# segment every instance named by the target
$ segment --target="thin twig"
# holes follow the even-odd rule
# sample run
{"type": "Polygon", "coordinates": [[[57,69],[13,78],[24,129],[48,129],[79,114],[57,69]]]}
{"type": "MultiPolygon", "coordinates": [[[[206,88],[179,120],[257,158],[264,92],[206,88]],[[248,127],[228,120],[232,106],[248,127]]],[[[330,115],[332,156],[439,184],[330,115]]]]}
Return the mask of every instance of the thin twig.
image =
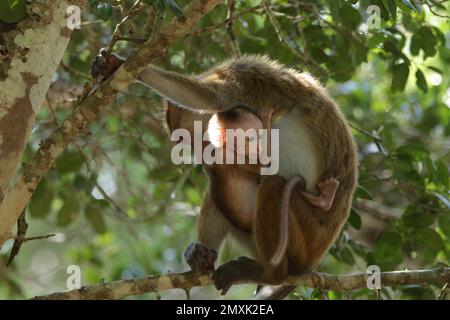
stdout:
{"type": "MultiPolygon", "coordinates": [[[[293,53],[296,58],[307,68],[312,72],[312,65],[307,61],[303,55],[292,46],[284,36],[278,23],[278,22],[274,16],[272,11],[267,1],[268,0],[262,0],[263,5],[270,22],[280,42],[293,53]]],[[[319,66],[316,66],[317,72],[324,73],[319,66]]],[[[295,41],[289,39],[294,45],[295,45],[295,41]]]]}
{"type": "Polygon", "coordinates": [[[86,80],[91,80],[91,77],[87,74],[76,69],[68,65],[67,65],[63,62],[62,61],[60,65],[66,72],[71,73],[75,74],[74,75],[86,80]]]}
{"type": "Polygon", "coordinates": [[[233,18],[235,6],[235,1],[233,0],[228,0],[227,7],[227,32],[229,37],[233,55],[235,57],[240,57],[241,53],[238,42],[234,33],[233,26],[233,18]]]}
{"type": "Polygon", "coordinates": [[[439,297],[439,300],[445,300],[447,296],[449,291],[450,291],[449,283],[446,283],[442,289],[441,289],[439,297]]]}
{"type": "MultiPolygon", "coordinates": [[[[227,24],[229,19],[225,19],[225,20],[219,23],[203,28],[199,28],[188,33],[187,35],[189,36],[193,36],[201,34],[206,32],[210,32],[220,28],[227,24]]],[[[250,13],[263,8],[262,4],[256,6],[245,9],[239,12],[239,13],[232,16],[231,19],[235,20],[244,15],[248,13],[250,13]]]]}
{"type": "Polygon", "coordinates": [[[120,31],[123,25],[143,8],[143,6],[139,6],[142,0],[136,0],[135,2],[128,11],[125,16],[115,27],[115,29],[113,33],[112,38],[107,48],[106,49],[108,53],[112,52],[114,46],[117,41],[119,36],[120,36],[120,31]]]}

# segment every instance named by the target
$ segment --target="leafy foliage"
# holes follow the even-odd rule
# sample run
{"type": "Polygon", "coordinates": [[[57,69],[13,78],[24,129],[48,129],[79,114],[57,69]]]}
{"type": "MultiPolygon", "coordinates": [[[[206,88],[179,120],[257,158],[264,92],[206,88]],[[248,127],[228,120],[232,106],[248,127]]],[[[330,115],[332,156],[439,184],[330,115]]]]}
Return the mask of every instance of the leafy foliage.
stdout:
{"type": "Polygon", "coordinates": [[[21,20],[25,17],[26,11],[26,0],[4,0],[0,2],[0,21],[7,23],[15,23],[21,20]]]}

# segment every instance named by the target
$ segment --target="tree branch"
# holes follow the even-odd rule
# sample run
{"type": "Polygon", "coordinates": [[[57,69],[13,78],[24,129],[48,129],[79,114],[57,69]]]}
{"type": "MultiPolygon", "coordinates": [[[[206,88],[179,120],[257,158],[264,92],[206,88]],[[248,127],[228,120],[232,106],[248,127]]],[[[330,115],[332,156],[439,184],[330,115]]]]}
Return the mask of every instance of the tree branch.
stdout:
{"type": "MultiPolygon", "coordinates": [[[[191,272],[177,273],[133,279],[122,280],[108,283],[86,286],[79,289],[72,290],[65,292],[59,292],[32,298],[39,300],[92,299],[98,300],[103,299],[120,299],[129,296],[138,295],[146,293],[155,293],[158,295],[160,291],[170,289],[178,289],[189,290],[194,287],[201,286],[213,285],[211,278],[212,273],[202,274],[195,274],[191,272]]],[[[309,273],[302,276],[289,278],[285,284],[315,288],[319,288],[322,290],[345,291],[367,288],[367,280],[370,274],[364,274],[334,275],[323,273],[309,273]]],[[[443,284],[450,282],[450,267],[433,269],[384,272],[380,274],[382,287],[401,285],[427,285],[432,283],[443,284]]]]}
{"type": "Polygon", "coordinates": [[[71,115],[45,140],[41,143],[40,147],[28,164],[19,172],[15,183],[4,196],[3,200],[0,204],[0,248],[11,235],[11,231],[20,214],[27,205],[40,180],[45,176],[64,149],[79,133],[84,131],[114,100],[118,91],[135,80],[145,67],[155,58],[163,55],[168,46],[183,35],[186,31],[209,11],[219,4],[222,0],[194,0],[183,9],[183,18],[175,18],[159,32],[143,43],[114,74],[76,107],[71,115]]]}

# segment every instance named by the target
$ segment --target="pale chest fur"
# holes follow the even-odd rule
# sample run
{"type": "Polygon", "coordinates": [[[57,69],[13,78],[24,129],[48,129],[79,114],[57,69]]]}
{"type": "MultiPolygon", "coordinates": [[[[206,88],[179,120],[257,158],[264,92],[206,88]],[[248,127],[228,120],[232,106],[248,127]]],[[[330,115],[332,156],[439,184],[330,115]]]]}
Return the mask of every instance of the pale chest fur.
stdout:
{"type": "Polygon", "coordinates": [[[279,144],[280,148],[279,153],[280,157],[279,162],[280,166],[278,174],[286,179],[294,175],[302,175],[306,182],[306,189],[311,192],[316,192],[315,186],[318,180],[318,163],[306,126],[299,125],[299,115],[295,109],[293,109],[278,119],[274,119],[273,124],[273,129],[279,129],[279,144]]]}

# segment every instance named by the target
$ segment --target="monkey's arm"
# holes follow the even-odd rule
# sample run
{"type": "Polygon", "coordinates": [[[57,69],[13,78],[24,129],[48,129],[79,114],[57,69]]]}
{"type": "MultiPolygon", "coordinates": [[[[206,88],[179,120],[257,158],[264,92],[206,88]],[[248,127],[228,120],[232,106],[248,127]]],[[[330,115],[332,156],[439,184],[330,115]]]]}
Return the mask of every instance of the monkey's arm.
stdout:
{"type": "Polygon", "coordinates": [[[306,192],[302,191],[300,192],[306,200],[312,205],[319,208],[324,211],[329,210],[333,202],[337,189],[339,185],[339,180],[332,178],[330,178],[323,181],[319,182],[317,186],[320,192],[320,196],[316,196],[306,192]]]}
{"type": "Polygon", "coordinates": [[[222,111],[229,109],[234,105],[232,95],[227,89],[225,85],[215,83],[213,84],[173,72],[167,71],[150,64],[140,75],[138,79],[142,82],[156,91],[163,96],[173,101],[190,109],[201,111],[213,112],[222,111]]]}
{"type": "MultiPolygon", "coordinates": [[[[232,92],[226,85],[220,82],[209,82],[183,75],[173,72],[167,71],[152,65],[148,65],[142,72],[137,79],[156,91],[163,96],[174,102],[190,109],[198,111],[215,112],[228,110],[235,105],[237,100],[233,97],[232,92]]],[[[103,81],[109,77],[115,71],[116,71],[125,60],[114,53],[108,53],[106,50],[102,49],[93,62],[91,68],[91,73],[94,78],[101,76],[103,81]]]]}
{"type": "Polygon", "coordinates": [[[227,228],[228,224],[225,220],[225,218],[218,209],[209,192],[205,196],[200,212],[198,224],[198,237],[199,241],[195,241],[188,246],[184,253],[184,257],[191,270],[197,272],[204,272],[214,270],[214,264],[217,257],[217,253],[223,241],[229,230],[227,228]]]}

